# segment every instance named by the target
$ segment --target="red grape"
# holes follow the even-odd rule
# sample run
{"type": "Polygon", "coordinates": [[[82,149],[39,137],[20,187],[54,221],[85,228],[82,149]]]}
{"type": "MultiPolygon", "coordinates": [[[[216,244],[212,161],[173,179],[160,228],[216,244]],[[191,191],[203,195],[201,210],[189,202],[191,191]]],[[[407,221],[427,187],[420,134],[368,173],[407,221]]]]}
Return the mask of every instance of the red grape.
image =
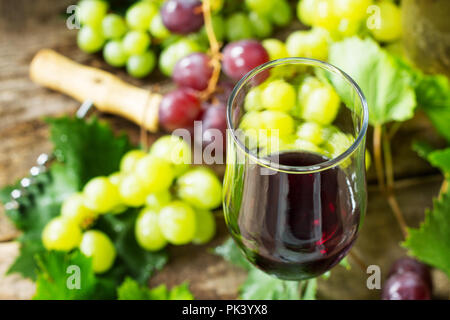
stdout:
{"type": "Polygon", "coordinates": [[[415,273],[425,281],[430,288],[432,287],[432,283],[431,278],[430,271],[429,267],[422,263],[412,258],[406,257],[397,260],[392,266],[389,273],[389,277],[394,274],[398,274],[407,272],[411,272],[415,273]]]}
{"type": "Polygon", "coordinates": [[[197,31],[200,29],[203,24],[203,15],[201,10],[201,2],[197,0],[169,0],[164,2],[160,10],[163,23],[167,29],[175,33],[186,34],[197,31]]]}
{"type": "Polygon", "coordinates": [[[430,300],[430,289],[427,284],[425,280],[423,279],[417,274],[413,272],[403,272],[394,274],[388,278],[387,282],[383,285],[382,298],[384,300],[430,300]]]}
{"type": "Polygon", "coordinates": [[[187,88],[179,88],[165,95],[160,102],[159,111],[159,121],[163,128],[168,131],[172,131],[178,128],[192,128],[194,120],[196,120],[201,111],[201,107],[200,102],[195,94],[195,91],[187,88]]]}
{"type": "Polygon", "coordinates": [[[202,121],[202,134],[201,141],[204,147],[208,145],[213,144],[215,150],[221,151],[225,151],[226,139],[226,130],[227,126],[226,117],[226,105],[220,102],[215,102],[217,103],[209,104],[203,114],[202,121]],[[222,137],[222,141],[215,141],[215,138],[218,132],[212,129],[218,129],[222,137]]]}
{"type": "Polygon", "coordinates": [[[237,80],[243,77],[243,76],[254,68],[270,60],[267,52],[259,42],[255,40],[240,40],[242,41],[232,42],[226,46],[223,51],[223,68],[226,75],[233,79],[237,80]]]}
{"type": "Polygon", "coordinates": [[[189,55],[184,57],[177,62],[174,68],[172,76],[175,83],[176,83],[181,87],[188,87],[200,91],[205,90],[207,87],[210,79],[212,75],[213,69],[210,63],[210,58],[206,54],[202,53],[193,53],[189,55]]]}

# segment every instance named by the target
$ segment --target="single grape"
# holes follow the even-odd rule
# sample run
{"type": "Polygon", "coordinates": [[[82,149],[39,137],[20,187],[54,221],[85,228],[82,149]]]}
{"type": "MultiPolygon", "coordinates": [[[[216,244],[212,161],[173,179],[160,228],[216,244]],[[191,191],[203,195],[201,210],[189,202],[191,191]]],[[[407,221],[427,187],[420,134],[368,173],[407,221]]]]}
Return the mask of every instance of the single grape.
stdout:
{"type": "Polygon", "coordinates": [[[189,167],[192,162],[192,154],[190,145],[180,137],[172,135],[167,135],[162,137],[155,141],[150,150],[150,154],[157,157],[164,159],[172,164],[175,172],[175,176],[178,176],[182,174],[187,171],[189,167]]]}
{"type": "Polygon", "coordinates": [[[282,1],[277,1],[276,5],[273,7],[270,13],[270,18],[276,26],[283,27],[287,26],[292,20],[292,10],[289,3],[285,0],[280,0],[282,1]]]}
{"type": "Polygon", "coordinates": [[[122,67],[126,64],[128,57],[128,55],[126,54],[121,41],[116,40],[112,40],[107,43],[103,49],[103,56],[106,62],[112,66],[117,67],[122,67]]]}
{"type": "Polygon", "coordinates": [[[193,122],[197,119],[201,111],[201,107],[200,102],[192,90],[183,88],[179,88],[167,94],[161,99],[159,110],[159,121],[163,128],[168,131],[172,131],[178,128],[190,128],[193,126],[193,122]]]}
{"type": "Polygon", "coordinates": [[[171,191],[166,190],[161,192],[149,194],[146,198],[146,206],[151,209],[155,210],[159,210],[163,207],[168,204],[172,201],[172,196],[170,192],[171,191]]]}
{"type": "Polygon", "coordinates": [[[334,0],[316,0],[314,16],[313,17],[313,25],[316,26],[321,27],[327,30],[332,31],[336,30],[336,26],[338,25],[339,21],[339,17],[336,15],[334,7],[334,0]]]}
{"type": "Polygon", "coordinates": [[[159,39],[165,39],[169,37],[170,36],[170,32],[164,25],[160,14],[158,12],[153,18],[151,21],[149,29],[151,35],[159,39]]]}
{"type": "Polygon", "coordinates": [[[177,62],[173,70],[172,79],[181,87],[188,87],[196,90],[201,91],[206,89],[213,72],[210,58],[206,54],[202,53],[193,53],[184,57],[177,62]]]}
{"type": "Polygon", "coordinates": [[[334,0],[334,6],[335,13],[339,18],[343,18],[347,19],[352,22],[358,22],[362,20],[367,14],[367,8],[372,4],[373,0],[334,0]]]}
{"type": "Polygon", "coordinates": [[[289,56],[294,57],[303,57],[312,58],[320,60],[326,60],[328,55],[328,34],[325,30],[318,28],[313,28],[312,30],[306,31],[296,31],[290,34],[286,41],[286,46],[289,56]]]}
{"type": "Polygon", "coordinates": [[[340,99],[333,87],[327,84],[326,83],[316,88],[314,83],[310,84],[305,84],[306,87],[300,86],[299,95],[299,102],[302,118],[309,121],[313,121],[323,125],[332,123],[336,117],[340,106],[340,99]],[[311,85],[311,89],[307,92],[308,85],[311,85]]]}
{"type": "Polygon", "coordinates": [[[119,39],[126,33],[127,29],[127,27],[124,19],[120,16],[112,13],[107,15],[106,16],[102,21],[102,31],[104,36],[108,39],[119,39]]]}
{"type": "Polygon", "coordinates": [[[340,20],[337,31],[341,37],[350,37],[355,35],[359,32],[361,25],[361,23],[356,21],[352,21],[348,19],[344,18],[340,20]]]}
{"type": "Polygon", "coordinates": [[[194,237],[192,241],[195,244],[203,244],[207,243],[214,237],[216,230],[216,224],[214,216],[211,211],[201,210],[195,210],[196,220],[196,224],[195,233],[194,237]]]}
{"type": "Polygon", "coordinates": [[[78,19],[81,24],[90,26],[95,27],[99,26],[102,20],[105,16],[108,9],[108,3],[104,1],[96,0],[84,0],[79,2],[77,7],[76,14],[78,19]]]}
{"type": "Polygon", "coordinates": [[[77,35],[77,43],[80,49],[88,53],[93,53],[99,51],[104,46],[105,39],[101,31],[90,26],[87,25],[82,27],[79,31],[77,35]]]}
{"type": "Polygon", "coordinates": [[[261,38],[265,38],[269,37],[272,33],[272,31],[273,31],[271,22],[269,19],[262,15],[252,11],[252,12],[249,13],[249,20],[252,27],[252,33],[256,35],[256,37],[261,38]]]}
{"type": "Polygon", "coordinates": [[[266,50],[269,56],[270,60],[275,60],[288,57],[289,55],[287,51],[286,46],[283,42],[277,39],[272,38],[270,39],[266,39],[262,41],[262,45],[266,50]]]}
{"type": "Polygon", "coordinates": [[[227,127],[226,112],[226,107],[222,102],[217,102],[206,109],[202,117],[202,137],[201,142],[205,148],[211,151],[214,150],[218,152],[223,152],[226,147],[226,131],[227,127]]]}
{"type": "Polygon", "coordinates": [[[298,138],[308,141],[316,145],[319,145],[323,143],[323,137],[322,126],[314,122],[304,122],[298,126],[296,134],[298,138]]]}
{"type": "Polygon", "coordinates": [[[253,129],[262,129],[263,124],[262,121],[261,112],[253,111],[249,111],[244,114],[239,125],[240,129],[244,130],[253,129]]]}
{"type": "Polygon", "coordinates": [[[81,242],[80,247],[80,251],[86,256],[92,258],[92,268],[95,273],[103,273],[109,270],[112,266],[116,257],[116,250],[113,243],[108,236],[104,233],[100,231],[96,230],[89,230],[84,233],[81,242]]]}
{"type": "Polygon", "coordinates": [[[324,148],[327,152],[328,153],[329,157],[333,158],[337,157],[343,153],[353,144],[354,140],[353,136],[349,135],[351,134],[346,134],[338,130],[338,131],[333,133],[325,142],[324,144],[324,148]]]}
{"type": "Polygon", "coordinates": [[[263,105],[261,101],[262,90],[260,86],[256,86],[252,88],[251,88],[247,94],[246,94],[244,102],[244,107],[246,111],[259,111],[263,109],[263,105]]]}
{"type": "Polygon", "coordinates": [[[137,31],[129,31],[125,36],[122,41],[123,41],[123,47],[125,51],[128,55],[134,55],[143,54],[148,48],[151,42],[150,37],[147,32],[137,31]]]}
{"type": "Polygon", "coordinates": [[[295,106],[296,102],[296,91],[293,86],[285,81],[280,79],[281,80],[270,81],[272,82],[268,83],[262,91],[261,98],[261,102],[264,108],[271,110],[275,110],[287,112],[291,110],[295,106]]]}
{"type": "Polygon", "coordinates": [[[194,52],[199,52],[201,48],[196,41],[186,38],[178,40],[167,47],[162,51],[159,59],[159,66],[163,74],[167,76],[171,76],[176,63],[182,58],[194,52]]]}
{"type": "Polygon", "coordinates": [[[83,226],[88,220],[93,220],[96,216],[94,212],[86,207],[84,204],[84,199],[81,193],[75,193],[70,196],[64,200],[61,209],[61,216],[68,220],[66,221],[72,222],[79,226],[83,226]]]}
{"type": "Polygon", "coordinates": [[[277,130],[279,135],[280,136],[289,135],[294,132],[294,121],[292,117],[285,112],[269,110],[264,111],[260,112],[260,119],[261,123],[258,126],[258,128],[271,131],[277,130]]]}
{"type": "Polygon", "coordinates": [[[138,207],[142,206],[145,202],[147,194],[145,186],[137,176],[136,174],[128,174],[123,177],[119,185],[119,191],[122,202],[126,205],[132,207],[138,207]]]}
{"type": "Polygon", "coordinates": [[[299,87],[298,98],[298,99],[300,103],[307,100],[308,97],[311,92],[316,89],[319,88],[323,87],[323,83],[317,78],[312,76],[307,76],[302,82],[299,87]]]}
{"type": "Polygon", "coordinates": [[[253,33],[252,24],[249,19],[247,15],[241,12],[238,12],[231,15],[227,18],[225,22],[226,34],[228,41],[236,41],[244,39],[249,39],[253,37],[253,33]]]}
{"type": "Polygon", "coordinates": [[[389,272],[388,277],[392,276],[394,274],[398,274],[407,272],[411,272],[416,273],[419,277],[425,281],[429,288],[432,288],[432,283],[430,271],[430,268],[426,265],[412,258],[407,257],[396,260],[395,262],[391,267],[389,272]]]}
{"type": "Polygon", "coordinates": [[[152,155],[147,155],[138,162],[135,169],[135,173],[140,181],[140,183],[147,193],[159,192],[167,190],[171,185],[174,178],[174,171],[170,163],[163,159],[156,157],[152,155]]]}
{"type": "Polygon", "coordinates": [[[160,10],[161,17],[164,24],[171,32],[182,34],[186,34],[197,31],[200,29],[203,24],[203,15],[201,9],[201,2],[197,0],[166,0],[160,10]]]}
{"type": "Polygon", "coordinates": [[[139,1],[134,4],[130,7],[128,9],[126,13],[126,20],[129,27],[133,30],[143,31],[147,30],[153,17],[158,13],[158,8],[155,3],[146,1],[139,1]]]}
{"type": "Polygon", "coordinates": [[[44,228],[42,232],[42,241],[46,249],[50,250],[69,251],[77,247],[81,240],[82,234],[80,227],[72,221],[63,217],[56,217],[49,221],[44,228]]]}
{"type": "Polygon", "coordinates": [[[299,20],[300,21],[304,24],[309,26],[313,25],[316,12],[317,4],[317,0],[300,0],[297,5],[297,16],[299,20]]]}
{"type": "Polygon", "coordinates": [[[195,207],[201,209],[210,210],[216,208],[221,204],[222,194],[222,184],[212,170],[203,167],[192,169],[179,177],[176,183],[177,194],[179,198],[189,203],[195,207]]]}
{"type": "Polygon", "coordinates": [[[187,244],[192,241],[195,235],[196,221],[196,216],[194,210],[187,204],[181,201],[174,201],[161,209],[159,213],[158,220],[159,228],[166,239],[171,243],[177,245],[187,244]]]}
{"type": "Polygon", "coordinates": [[[264,48],[258,41],[252,40],[241,40],[241,41],[230,43],[223,49],[223,68],[226,75],[233,79],[238,80],[254,68],[269,61],[269,57],[266,50],[264,48]]]}
{"type": "Polygon", "coordinates": [[[431,300],[431,295],[430,290],[425,280],[423,279],[417,274],[413,272],[404,272],[402,273],[398,273],[391,275],[384,285],[382,291],[382,300],[431,300]]]}
{"type": "Polygon", "coordinates": [[[137,150],[132,150],[127,152],[122,158],[120,162],[120,171],[124,173],[132,173],[135,168],[138,161],[147,155],[147,153],[141,150],[135,149],[137,150]]]}
{"type": "Polygon", "coordinates": [[[108,178],[104,177],[97,177],[90,180],[85,186],[83,190],[83,196],[85,200],[85,206],[97,213],[105,213],[110,211],[120,204],[120,198],[119,193],[117,187],[110,182],[108,178]]]}
{"type": "Polygon", "coordinates": [[[151,251],[157,251],[162,249],[167,245],[167,241],[160,229],[159,224],[159,217],[157,212],[152,209],[144,208],[140,213],[136,220],[135,227],[135,234],[136,240],[139,245],[146,250],[151,251]]]}
{"type": "Polygon", "coordinates": [[[245,0],[246,7],[252,11],[265,15],[271,14],[270,13],[277,4],[278,6],[278,1],[272,0],[245,0]]]}
{"type": "Polygon", "coordinates": [[[148,51],[142,54],[133,55],[128,58],[127,65],[127,72],[132,76],[136,78],[142,78],[146,76],[151,73],[154,69],[156,65],[156,57],[153,51],[148,51]]]}
{"type": "Polygon", "coordinates": [[[389,1],[384,1],[377,3],[379,10],[379,16],[374,26],[369,27],[369,29],[376,40],[386,42],[391,42],[396,40],[400,38],[402,33],[401,11],[399,7],[393,3],[389,1]]]}
{"type": "Polygon", "coordinates": [[[116,172],[112,174],[108,177],[108,178],[110,182],[114,185],[118,187],[123,176],[121,172],[116,172]]]}

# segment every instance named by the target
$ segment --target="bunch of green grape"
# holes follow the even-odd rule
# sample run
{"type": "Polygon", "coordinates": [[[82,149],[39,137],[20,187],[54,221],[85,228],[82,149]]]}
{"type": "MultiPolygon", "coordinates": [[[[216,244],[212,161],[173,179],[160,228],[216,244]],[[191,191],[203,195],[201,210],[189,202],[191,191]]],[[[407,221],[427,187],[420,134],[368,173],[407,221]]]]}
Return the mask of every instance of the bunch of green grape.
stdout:
{"type": "Polygon", "coordinates": [[[94,272],[101,273],[109,270],[114,263],[116,251],[112,242],[105,233],[91,228],[99,216],[105,214],[122,214],[129,206],[141,209],[135,224],[135,235],[137,243],[144,249],[150,251],[159,251],[168,244],[181,245],[189,243],[204,244],[211,240],[215,233],[215,221],[212,210],[221,205],[222,185],[216,174],[206,167],[191,167],[191,148],[185,141],[175,136],[163,136],[154,143],[148,153],[141,150],[132,150],[123,156],[119,171],[107,177],[95,177],[86,184],[82,192],[73,194],[64,201],[61,210],[61,215],[51,220],[45,227],[42,234],[43,243],[46,249],[51,250],[69,251],[78,247],[83,254],[92,258],[94,272]]]}
{"type": "MultiPolygon", "coordinates": [[[[257,150],[261,156],[292,150],[302,150],[317,153],[333,159],[340,155],[353,144],[354,138],[351,134],[347,134],[332,125],[339,112],[341,101],[336,91],[327,81],[323,81],[312,75],[305,76],[287,81],[275,73],[270,76],[267,80],[250,90],[245,97],[244,106],[245,112],[239,126],[244,135],[242,138],[250,149],[257,150]]],[[[370,160],[367,153],[367,166],[370,160]]],[[[285,69],[290,73],[290,69],[285,69]]]]}
{"type": "MultiPolygon", "coordinates": [[[[178,0],[157,1],[147,0],[138,1],[128,8],[124,16],[109,11],[108,3],[101,0],[83,0],[78,3],[77,17],[82,26],[79,31],[77,41],[80,48],[85,52],[94,53],[103,50],[103,57],[108,64],[115,67],[126,67],[128,73],[133,77],[142,78],[152,72],[157,64],[164,75],[170,76],[177,61],[193,52],[203,52],[208,50],[209,42],[203,22],[200,0],[193,0],[185,1],[190,8],[182,7],[182,1],[178,0]],[[170,22],[174,20],[187,21],[180,26],[170,22]]],[[[291,22],[293,14],[290,6],[287,0],[247,0],[241,3],[233,0],[210,0],[212,15],[212,24],[215,35],[219,42],[255,38],[265,38],[271,35],[275,26],[286,26],[291,22]]]]}

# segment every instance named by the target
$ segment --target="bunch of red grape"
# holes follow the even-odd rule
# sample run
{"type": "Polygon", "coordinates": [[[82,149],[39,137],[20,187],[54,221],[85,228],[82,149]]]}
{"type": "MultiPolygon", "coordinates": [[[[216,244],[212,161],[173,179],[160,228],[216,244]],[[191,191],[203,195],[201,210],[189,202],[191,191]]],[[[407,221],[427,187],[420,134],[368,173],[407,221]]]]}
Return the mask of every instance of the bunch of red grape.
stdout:
{"type": "Polygon", "coordinates": [[[403,258],[396,261],[391,268],[388,279],[384,285],[382,293],[382,300],[431,300],[432,285],[429,267],[411,258],[403,258]]]}

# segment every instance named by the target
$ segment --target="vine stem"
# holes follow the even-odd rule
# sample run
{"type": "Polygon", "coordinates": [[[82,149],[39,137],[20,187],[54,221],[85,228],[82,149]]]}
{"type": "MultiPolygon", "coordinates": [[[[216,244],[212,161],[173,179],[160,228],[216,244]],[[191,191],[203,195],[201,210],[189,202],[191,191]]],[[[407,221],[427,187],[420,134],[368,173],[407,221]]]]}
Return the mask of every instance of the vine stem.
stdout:
{"type": "Polygon", "coordinates": [[[365,273],[367,270],[367,265],[361,257],[356,251],[357,250],[353,249],[348,253],[349,258],[355,262],[361,270],[365,273]]]}
{"type": "Polygon", "coordinates": [[[221,58],[220,49],[220,45],[215,35],[213,25],[212,26],[211,7],[210,0],[203,0],[202,3],[202,9],[204,20],[204,24],[210,47],[210,51],[209,54],[211,58],[211,63],[213,70],[208,86],[201,94],[201,98],[206,100],[216,89],[220,74],[221,68],[221,64],[220,62],[221,58]]]}
{"type": "Polygon", "coordinates": [[[381,151],[381,150],[382,129],[381,125],[376,125],[374,128],[373,138],[374,158],[375,167],[377,176],[378,184],[380,188],[381,191],[384,192],[385,188],[384,174],[384,170],[381,151]]]}
{"type": "Polygon", "coordinates": [[[386,189],[385,189],[388,202],[391,208],[403,234],[404,238],[408,237],[407,236],[407,225],[402,211],[398,203],[397,199],[395,195],[395,188],[394,173],[392,157],[391,149],[390,144],[390,137],[386,132],[383,136],[383,151],[385,160],[386,176],[386,189]]]}

